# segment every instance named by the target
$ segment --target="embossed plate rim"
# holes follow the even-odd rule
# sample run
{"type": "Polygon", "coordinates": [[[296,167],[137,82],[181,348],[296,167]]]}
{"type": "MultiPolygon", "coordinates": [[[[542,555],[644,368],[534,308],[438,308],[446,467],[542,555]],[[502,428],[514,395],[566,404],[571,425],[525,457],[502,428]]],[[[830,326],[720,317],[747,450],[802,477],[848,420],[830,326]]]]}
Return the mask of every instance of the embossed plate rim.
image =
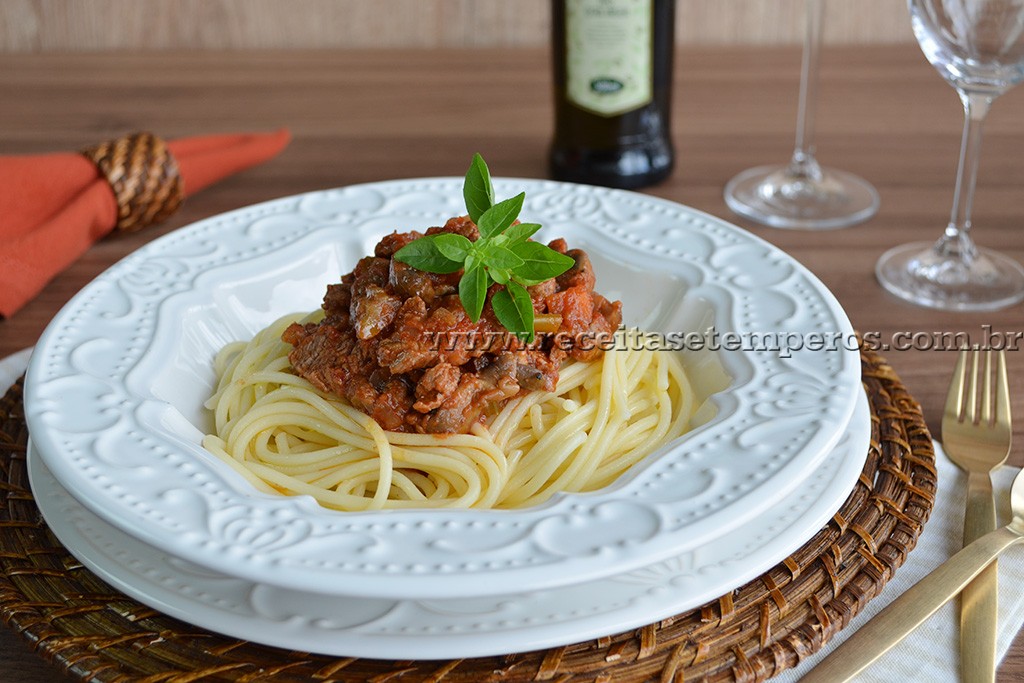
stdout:
{"type": "MultiPolygon", "coordinates": [[[[493,595],[496,585],[524,590],[575,583],[647,565],[736,527],[794,489],[833,446],[850,419],[859,387],[859,353],[843,346],[827,356],[805,350],[786,360],[778,352],[721,354],[739,382],[717,398],[721,417],[602,492],[558,497],[544,506],[521,511],[338,513],[319,508],[308,499],[247,495],[222,482],[226,469],[165,439],[175,426],[165,404],[126,386],[149,345],[160,347],[160,316],[195,289],[197,281],[226,274],[253,277],[244,267],[299,240],[369,229],[388,215],[392,228],[426,227],[459,212],[460,178],[429,178],[371,183],[283,198],[210,218],[160,238],[113,266],[74,298],[55,318],[40,340],[26,380],[26,416],[40,452],[60,482],[92,511],[128,533],[180,557],[239,576],[298,589],[337,594],[339,584],[371,597],[493,595]],[[773,472],[732,497],[687,525],[680,511],[693,500],[658,501],[658,495],[675,496],[681,461],[731,453],[718,444],[735,431],[737,440],[751,432],[750,421],[760,430],[753,445],[781,464],[759,463],[773,472]],[[121,462],[151,448],[154,455],[131,476],[177,486],[158,495],[140,494],[121,462]],[[524,551],[478,545],[516,524],[525,525],[524,551]],[[189,496],[201,496],[212,512],[194,525],[171,519],[189,496]],[[438,540],[463,542],[463,549],[442,549],[450,561],[431,565],[438,540]],[[91,411],[81,432],[54,423],[80,417],[81,411],[91,411]],[[148,286],[182,287],[182,291],[146,300],[148,286]],[[806,369],[818,362],[836,366],[829,377],[815,377],[806,369]],[[352,209],[369,198],[389,209],[352,209]],[[324,560],[326,540],[344,560],[324,560]],[[114,337],[119,313],[131,328],[114,337]],[[433,220],[415,226],[402,221],[429,215],[433,220]],[[608,538],[612,527],[635,536],[608,538]],[[194,280],[171,278],[176,269],[194,280]],[[815,386],[793,384],[803,376],[815,386]],[[102,426],[115,417],[118,430],[102,426]],[[110,292],[121,286],[124,302],[110,292]],[[92,396],[90,382],[103,386],[92,396]],[[132,447],[114,448],[122,438],[132,447]]],[[[667,268],[688,286],[687,295],[707,297],[715,306],[715,324],[721,332],[740,331],[766,307],[807,299],[797,332],[834,331],[853,338],[852,327],[835,299],[808,270],[776,247],[722,220],[669,201],[635,193],[537,180],[495,179],[500,196],[527,189],[526,216],[584,238],[597,255],[609,252],[640,269],[667,268]],[[631,232],[621,227],[626,217],[636,223],[631,232]]]]}

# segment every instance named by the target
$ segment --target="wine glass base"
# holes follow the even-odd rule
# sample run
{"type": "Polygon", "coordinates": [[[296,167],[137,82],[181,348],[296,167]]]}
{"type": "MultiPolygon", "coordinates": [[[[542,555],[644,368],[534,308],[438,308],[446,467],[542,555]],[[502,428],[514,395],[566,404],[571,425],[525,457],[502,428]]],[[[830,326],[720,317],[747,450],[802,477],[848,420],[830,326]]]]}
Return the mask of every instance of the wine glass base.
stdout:
{"type": "Polygon", "coordinates": [[[1017,262],[997,252],[979,248],[977,256],[969,267],[957,259],[935,252],[934,243],[921,242],[899,246],[884,253],[876,265],[876,277],[886,290],[900,298],[915,304],[936,309],[966,311],[989,311],[1004,308],[1024,300],[1024,268],[1017,262]]]}
{"type": "Polygon", "coordinates": [[[843,228],[868,220],[878,211],[879,197],[874,187],[859,177],[843,171],[822,169],[821,179],[795,176],[788,166],[765,166],[746,170],[728,182],[724,191],[724,198],[730,209],[739,215],[771,227],[806,230],[826,230],[843,228]]]}

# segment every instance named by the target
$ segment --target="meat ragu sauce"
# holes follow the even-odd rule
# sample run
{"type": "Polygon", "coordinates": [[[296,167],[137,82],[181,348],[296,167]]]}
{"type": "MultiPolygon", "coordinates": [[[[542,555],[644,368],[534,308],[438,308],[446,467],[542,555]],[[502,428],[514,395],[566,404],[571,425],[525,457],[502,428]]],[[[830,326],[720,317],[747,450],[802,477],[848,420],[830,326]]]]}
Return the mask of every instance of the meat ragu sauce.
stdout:
{"type": "MultiPolygon", "coordinates": [[[[319,323],[293,324],[283,333],[283,340],[294,346],[288,357],[295,371],[319,389],[345,398],[387,430],[426,433],[464,433],[519,392],[555,389],[561,362],[566,358],[593,361],[603,352],[600,342],[614,333],[621,323],[621,302],[611,302],[593,291],[595,277],[588,257],[582,250],[568,250],[563,239],[554,240],[548,246],[575,259],[575,266],[556,278],[528,288],[536,315],[558,324],[551,334],[540,334],[528,345],[499,324],[490,305],[491,288],[481,318],[474,324],[463,309],[457,290],[461,273],[437,274],[420,271],[391,258],[400,248],[424,235],[416,231],[387,235],[377,244],[374,256],[364,258],[337,284],[329,285],[323,303],[325,318],[319,323]]],[[[475,242],[480,233],[468,217],[456,217],[441,227],[428,228],[427,235],[443,232],[458,233],[475,242]]]]}

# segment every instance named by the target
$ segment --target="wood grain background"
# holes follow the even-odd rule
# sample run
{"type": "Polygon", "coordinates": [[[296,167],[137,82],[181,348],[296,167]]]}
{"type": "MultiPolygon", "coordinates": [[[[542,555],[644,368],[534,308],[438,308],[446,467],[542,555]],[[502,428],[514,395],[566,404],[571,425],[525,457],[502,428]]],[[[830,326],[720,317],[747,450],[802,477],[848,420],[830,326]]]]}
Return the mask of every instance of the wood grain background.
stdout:
{"type": "MultiPolygon", "coordinates": [[[[0,52],[214,49],[269,49],[512,46],[542,45],[548,41],[549,0],[0,0],[0,52]]],[[[677,39],[680,45],[796,44],[802,40],[804,0],[677,0],[677,39]]],[[[904,0],[826,0],[825,41],[831,44],[873,44],[913,42],[904,0]]]]}

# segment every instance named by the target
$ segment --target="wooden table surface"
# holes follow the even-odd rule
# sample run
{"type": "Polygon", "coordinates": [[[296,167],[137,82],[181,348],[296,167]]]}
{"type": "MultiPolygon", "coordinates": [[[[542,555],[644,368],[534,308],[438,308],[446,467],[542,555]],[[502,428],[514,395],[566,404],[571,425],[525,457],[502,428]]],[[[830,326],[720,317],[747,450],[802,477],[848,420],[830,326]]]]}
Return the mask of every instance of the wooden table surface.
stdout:
{"type": "MultiPolygon", "coordinates": [[[[0,56],[0,154],[35,153],[78,148],[140,128],[168,136],[289,127],[295,139],[280,157],[196,195],[165,225],[138,234],[102,240],[11,319],[0,322],[0,358],[34,343],[57,309],[101,271],[152,238],[207,216],[271,198],[312,190],[395,178],[462,174],[473,151],[483,152],[496,176],[543,177],[553,115],[547,51],[518,50],[314,52],[241,54],[53,55],[0,56]]],[[[945,313],[913,307],[886,294],[873,279],[874,262],[885,249],[904,242],[936,239],[948,220],[962,119],[959,100],[912,45],[878,48],[825,48],[822,59],[817,144],[819,161],[859,174],[874,183],[881,195],[881,212],[863,226],[828,232],[791,232],[760,227],[732,216],[722,200],[722,186],[736,173],[750,166],[785,161],[792,152],[800,54],[795,48],[680,49],[678,58],[673,121],[678,160],[674,176],[648,192],[730,219],[787,251],[818,275],[836,295],[858,329],[894,345],[883,353],[921,403],[935,433],[955,354],[949,351],[899,348],[912,340],[920,347],[941,342],[941,333],[967,332],[976,343],[997,332],[1020,333],[1024,326],[1024,306],[987,314],[945,313]]],[[[997,100],[987,124],[974,217],[978,242],[1024,260],[1024,87],[997,100]]],[[[11,683],[64,680],[57,668],[42,661],[10,629],[0,629],[0,678],[11,683]]],[[[1024,417],[1024,353],[1011,353],[1008,360],[1015,413],[1024,417]]],[[[1024,678],[1024,638],[1019,637],[1000,670],[1001,682],[1024,678]]],[[[1024,447],[1017,447],[1010,464],[1024,465],[1024,447]]],[[[1016,444],[1024,444],[1024,418],[1015,429],[1016,444]]]]}

